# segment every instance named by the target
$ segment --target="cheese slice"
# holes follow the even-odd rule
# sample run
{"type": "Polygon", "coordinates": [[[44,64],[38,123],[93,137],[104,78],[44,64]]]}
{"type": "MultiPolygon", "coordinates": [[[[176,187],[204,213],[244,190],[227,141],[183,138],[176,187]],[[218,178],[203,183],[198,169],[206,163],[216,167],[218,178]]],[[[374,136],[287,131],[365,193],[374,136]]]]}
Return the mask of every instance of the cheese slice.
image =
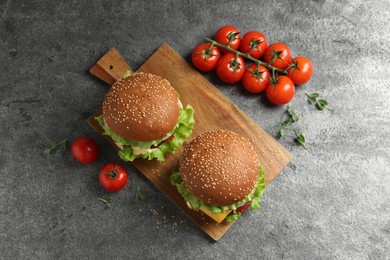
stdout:
{"type": "Polygon", "coordinates": [[[218,214],[213,213],[204,207],[202,205],[199,209],[204,213],[214,220],[218,223],[220,223],[233,211],[231,210],[227,210],[221,213],[216,213],[218,214]]]}

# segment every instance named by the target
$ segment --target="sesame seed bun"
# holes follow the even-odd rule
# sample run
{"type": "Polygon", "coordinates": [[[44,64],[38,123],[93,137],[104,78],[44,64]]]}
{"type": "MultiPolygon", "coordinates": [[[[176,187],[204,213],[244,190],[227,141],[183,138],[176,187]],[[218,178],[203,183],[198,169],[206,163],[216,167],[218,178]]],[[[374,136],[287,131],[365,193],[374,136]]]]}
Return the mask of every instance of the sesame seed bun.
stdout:
{"type": "Polygon", "coordinates": [[[128,139],[132,140],[145,142],[155,140],[166,136],[175,126],[179,118],[180,109],[179,108],[179,100],[175,90],[171,85],[169,81],[159,76],[148,73],[137,73],[117,81],[110,89],[107,93],[104,99],[102,109],[104,120],[108,127],[117,134],[128,139]]]}
{"type": "Polygon", "coordinates": [[[185,147],[180,162],[180,172],[183,183],[192,194],[200,200],[210,205],[225,206],[241,201],[254,189],[257,183],[259,162],[257,155],[251,143],[245,138],[240,135],[230,131],[224,130],[217,130],[204,133],[198,136],[185,147]]]}

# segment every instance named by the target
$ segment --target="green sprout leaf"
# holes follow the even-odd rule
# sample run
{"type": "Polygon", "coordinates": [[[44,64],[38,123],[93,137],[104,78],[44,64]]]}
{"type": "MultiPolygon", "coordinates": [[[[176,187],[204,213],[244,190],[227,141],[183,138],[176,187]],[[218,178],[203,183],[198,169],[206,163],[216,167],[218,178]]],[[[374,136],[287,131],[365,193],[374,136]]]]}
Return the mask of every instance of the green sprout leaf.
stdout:
{"type": "Polygon", "coordinates": [[[149,195],[148,194],[141,191],[140,186],[139,184],[137,187],[137,189],[135,193],[132,197],[130,201],[131,206],[132,205],[136,204],[137,201],[145,202],[146,201],[149,199],[149,195]]]}
{"type": "Polygon", "coordinates": [[[279,136],[280,138],[284,137],[287,133],[287,130],[290,129],[291,124],[299,120],[298,114],[296,112],[292,107],[288,106],[287,109],[288,118],[284,120],[281,124],[282,126],[280,130],[279,131],[279,136]]]}
{"type": "Polygon", "coordinates": [[[45,156],[49,156],[51,153],[52,149],[50,148],[45,148],[43,153],[45,156]]]}
{"type": "Polygon", "coordinates": [[[66,147],[66,142],[67,144],[68,139],[65,139],[61,141],[57,142],[52,141],[52,140],[45,135],[42,130],[36,130],[37,133],[47,141],[47,147],[45,147],[43,151],[43,155],[47,158],[48,165],[50,170],[55,170],[55,167],[53,163],[52,162],[52,157],[53,157],[62,150],[66,147]]]}
{"type": "Polygon", "coordinates": [[[292,121],[293,122],[291,118],[289,118],[285,120],[282,122],[282,127],[287,128],[291,125],[292,121]]]}
{"type": "MultiPolygon", "coordinates": [[[[281,129],[279,131],[279,138],[282,138],[287,135],[288,131],[289,130],[290,130],[292,124],[299,120],[299,117],[295,110],[292,107],[288,106],[287,109],[288,118],[286,119],[281,123],[282,125],[281,129]]],[[[297,144],[304,146],[306,149],[306,141],[304,135],[296,130],[294,130],[295,133],[294,142],[299,143],[297,144]]]]}
{"type": "Polygon", "coordinates": [[[308,97],[308,101],[313,104],[315,104],[317,101],[318,96],[319,98],[319,94],[317,93],[306,93],[304,94],[308,97]]]}
{"type": "Polygon", "coordinates": [[[289,106],[287,107],[287,111],[290,116],[290,117],[294,123],[295,122],[298,121],[299,118],[297,114],[293,108],[289,106]]]}
{"type": "Polygon", "coordinates": [[[297,144],[302,145],[305,149],[306,147],[306,142],[305,138],[303,134],[297,131],[295,131],[296,137],[295,139],[294,139],[297,144]]]}
{"type": "Polygon", "coordinates": [[[144,193],[140,192],[139,195],[139,200],[143,202],[147,201],[149,198],[148,194],[146,193],[144,193]]]}
{"type": "Polygon", "coordinates": [[[132,205],[136,203],[138,198],[138,194],[136,192],[135,196],[134,194],[130,201],[131,206],[132,205]]]}
{"type": "Polygon", "coordinates": [[[281,138],[285,136],[286,134],[286,128],[284,128],[282,127],[279,131],[279,137],[281,138]]]}
{"type": "Polygon", "coordinates": [[[319,100],[318,100],[316,104],[315,104],[318,109],[321,110],[327,109],[331,111],[333,111],[333,109],[330,109],[328,106],[328,102],[326,100],[322,99],[321,99],[319,100]]]}
{"type": "Polygon", "coordinates": [[[98,200],[103,202],[105,205],[105,207],[106,209],[110,207],[111,206],[112,198],[108,197],[110,198],[98,198],[98,200]]]}
{"type": "Polygon", "coordinates": [[[308,101],[312,104],[313,104],[318,108],[316,109],[322,110],[327,109],[331,111],[333,111],[333,109],[331,109],[328,107],[328,103],[327,100],[323,99],[317,99],[321,96],[317,93],[306,93],[304,94],[308,97],[308,101]]]}

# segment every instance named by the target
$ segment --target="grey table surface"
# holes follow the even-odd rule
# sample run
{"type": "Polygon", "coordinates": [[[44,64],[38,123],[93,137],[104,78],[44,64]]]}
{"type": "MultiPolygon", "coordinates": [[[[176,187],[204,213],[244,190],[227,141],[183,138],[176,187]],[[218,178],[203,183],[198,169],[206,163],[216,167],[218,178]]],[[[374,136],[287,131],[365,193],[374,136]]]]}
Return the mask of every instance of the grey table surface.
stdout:
{"type": "MultiPolygon", "coordinates": [[[[307,1],[139,1],[2,1],[0,5],[0,178],[0,259],[226,259],[390,259],[390,37],[390,1],[335,1],[329,0],[307,1]],[[87,125],[86,119],[98,109],[107,89],[106,85],[89,74],[88,69],[111,47],[116,46],[132,68],[137,68],[165,41],[189,61],[192,49],[206,37],[212,37],[218,28],[227,24],[235,25],[242,32],[259,29],[272,42],[287,42],[295,56],[304,55],[313,60],[315,71],[310,83],[297,87],[297,94],[290,104],[301,116],[295,127],[306,135],[307,149],[294,144],[291,136],[277,140],[293,154],[293,159],[268,188],[263,197],[261,210],[244,214],[219,242],[213,242],[156,188],[128,164],[123,164],[130,175],[130,183],[120,193],[108,194],[98,185],[97,172],[107,162],[121,162],[113,148],[87,125]],[[50,170],[43,150],[48,144],[36,131],[41,131],[54,141],[67,139],[71,142],[81,136],[89,136],[97,140],[101,153],[99,159],[90,165],[81,165],[70,156],[69,147],[53,157],[54,170],[50,170]],[[334,112],[317,110],[306,101],[305,92],[317,92],[327,99],[334,112]],[[131,205],[130,201],[138,186],[149,195],[150,200],[131,205]],[[114,200],[108,210],[98,198],[110,197],[114,200]]],[[[239,85],[222,84],[214,74],[203,74],[222,92],[272,136],[276,136],[287,106],[271,106],[262,95],[250,95],[239,85]]]]}

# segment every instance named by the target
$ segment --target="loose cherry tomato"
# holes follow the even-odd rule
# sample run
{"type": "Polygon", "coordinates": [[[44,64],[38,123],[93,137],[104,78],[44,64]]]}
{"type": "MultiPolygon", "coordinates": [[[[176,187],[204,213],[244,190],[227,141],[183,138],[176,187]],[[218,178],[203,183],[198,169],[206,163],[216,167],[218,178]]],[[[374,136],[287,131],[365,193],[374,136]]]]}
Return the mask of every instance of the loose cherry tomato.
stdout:
{"type": "MultiPolygon", "coordinates": [[[[241,39],[241,36],[239,32],[235,27],[231,26],[223,26],[216,32],[215,37],[215,41],[216,41],[221,44],[226,45],[235,50],[237,50],[239,47],[241,39]]],[[[220,52],[223,53],[228,53],[228,51],[222,48],[219,48],[220,52]]]]}
{"type": "Polygon", "coordinates": [[[106,190],[110,192],[115,192],[121,190],[127,183],[128,179],[128,175],[126,171],[123,167],[118,164],[114,163],[109,163],[105,165],[104,165],[102,169],[100,171],[98,175],[98,178],[100,183],[103,187],[106,190]]]}
{"type": "Polygon", "coordinates": [[[91,163],[97,159],[99,152],[99,151],[98,147],[96,143],[93,139],[86,137],[83,137],[79,138],[73,142],[71,148],[71,152],[74,158],[81,162],[86,164],[91,163]]]}
{"type": "Polygon", "coordinates": [[[268,100],[274,104],[279,105],[285,104],[291,101],[291,100],[294,96],[295,92],[295,88],[294,84],[291,79],[286,76],[277,76],[276,78],[276,82],[271,84],[267,87],[265,92],[268,99],[268,100]]]}
{"type": "Polygon", "coordinates": [[[204,72],[208,72],[213,70],[216,66],[218,61],[220,58],[220,53],[217,47],[213,46],[211,49],[211,43],[204,43],[195,47],[195,48],[192,52],[192,57],[191,55],[193,65],[198,69],[204,72]]]}
{"type": "Polygon", "coordinates": [[[302,57],[296,57],[292,60],[292,64],[290,68],[288,70],[288,77],[296,84],[303,84],[309,81],[312,75],[313,71],[313,66],[310,60],[305,57],[300,56],[302,57]]]}
{"type": "Polygon", "coordinates": [[[270,73],[268,69],[264,66],[262,65],[258,66],[255,64],[251,64],[246,70],[242,79],[242,83],[245,89],[250,92],[253,93],[259,93],[265,90],[268,85],[269,85],[270,79],[270,73]]]}
{"type": "Polygon", "coordinates": [[[246,210],[250,205],[250,201],[247,202],[239,207],[234,211],[238,212],[242,212],[246,210]]]}
{"type": "Polygon", "coordinates": [[[218,77],[223,81],[229,83],[235,83],[239,81],[240,81],[244,74],[246,68],[245,66],[244,59],[240,56],[235,57],[237,56],[236,55],[232,53],[228,53],[224,55],[223,55],[219,61],[217,65],[216,70],[218,77]]]}
{"type": "Polygon", "coordinates": [[[258,59],[263,55],[267,47],[268,42],[267,41],[266,37],[261,33],[256,31],[250,31],[243,36],[240,45],[240,51],[244,53],[250,53],[250,54],[253,58],[258,59]]]}
{"type": "Polygon", "coordinates": [[[273,66],[280,69],[284,69],[288,67],[289,64],[291,64],[291,52],[287,45],[277,42],[269,45],[265,51],[263,56],[263,60],[273,66]]]}

